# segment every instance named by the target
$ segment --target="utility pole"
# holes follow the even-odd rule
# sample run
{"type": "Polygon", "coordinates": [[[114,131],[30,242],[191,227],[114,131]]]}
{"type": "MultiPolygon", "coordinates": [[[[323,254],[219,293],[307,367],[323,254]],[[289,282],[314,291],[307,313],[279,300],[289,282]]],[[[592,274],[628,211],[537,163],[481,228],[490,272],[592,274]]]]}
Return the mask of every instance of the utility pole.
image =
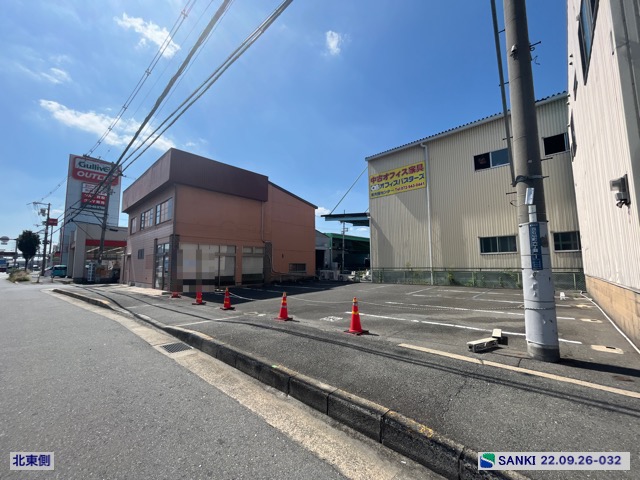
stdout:
{"type": "Polygon", "coordinates": [[[111,168],[104,181],[106,188],[105,197],[106,195],[104,210],[101,225],[101,233],[99,249],[98,258],[97,262],[99,266],[102,265],[103,256],[104,252],[104,248],[105,238],[108,220],[109,207],[111,191],[111,186],[112,180],[117,174],[117,164],[113,163],[111,168]]]}
{"type": "Polygon", "coordinates": [[[340,273],[345,270],[345,234],[348,229],[346,228],[345,223],[346,222],[341,222],[342,224],[342,258],[341,271],[340,273]]]}
{"type": "Polygon", "coordinates": [[[531,62],[531,50],[528,33],[525,0],[504,0],[504,9],[513,135],[514,170],[518,205],[518,217],[525,315],[525,328],[528,353],[532,358],[548,362],[555,362],[560,359],[554,290],[549,251],[548,226],[545,202],[531,62]]]}
{"type": "Polygon", "coordinates": [[[108,182],[107,180],[106,187],[107,185],[104,212],[101,224],[101,233],[97,264],[102,266],[102,262],[104,251],[104,247],[108,218],[108,209],[109,205],[111,188],[110,181],[110,177],[107,177],[108,182]]]}
{"type": "MultiPolygon", "coordinates": [[[[39,275],[44,276],[46,264],[47,251],[48,237],[48,228],[50,212],[50,208],[51,204],[47,203],[46,218],[44,223],[45,227],[45,232],[43,246],[43,253],[41,261],[41,271],[39,275]]],[[[40,214],[44,215],[44,208],[40,210],[40,214]]],[[[38,281],[39,283],[39,278],[38,281]]]]}

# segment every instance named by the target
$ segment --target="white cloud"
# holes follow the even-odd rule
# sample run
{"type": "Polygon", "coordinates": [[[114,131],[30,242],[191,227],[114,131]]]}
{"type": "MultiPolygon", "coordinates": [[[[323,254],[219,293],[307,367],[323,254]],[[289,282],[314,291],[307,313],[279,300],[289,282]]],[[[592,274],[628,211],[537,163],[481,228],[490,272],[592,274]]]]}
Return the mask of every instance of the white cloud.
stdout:
{"type": "Polygon", "coordinates": [[[59,68],[51,67],[48,72],[40,72],[41,77],[51,82],[51,83],[58,84],[71,81],[71,77],[67,72],[59,68]]]}
{"type": "Polygon", "coordinates": [[[16,65],[17,69],[27,75],[36,80],[45,80],[54,84],[59,84],[67,82],[71,82],[71,78],[69,74],[65,71],[61,69],[53,67],[46,71],[38,72],[18,63],[14,65],[16,65]]]}
{"type": "Polygon", "coordinates": [[[118,25],[126,29],[132,29],[143,37],[139,40],[139,46],[146,46],[147,40],[160,47],[166,44],[166,47],[163,52],[163,56],[169,58],[173,57],[180,48],[169,36],[169,32],[166,28],[162,28],[150,21],[146,23],[142,18],[130,17],[124,12],[121,18],[113,18],[118,25]]]}
{"type": "Polygon", "coordinates": [[[345,40],[345,35],[329,30],[325,34],[325,45],[327,49],[328,54],[334,56],[339,55],[341,51],[341,47],[345,40]]]}
{"type": "Polygon", "coordinates": [[[315,211],[315,215],[318,217],[325,215],[331,213],[329,212],[331,211],[324,207],[318,207],[315,211]]]}
{"type": "MultiPolygon", "coordinates": [[[[41,107],[51,113],[52,117],[64,125],[86,132],[94,134],[98,138],[102,136],[112,123],[114,118],[109,116],[91,111],[87,112],[80,112],[69,108],[57,102],[49,100],[40,100],[39,103],[41,107]]],[[[102,141],[107,144],[114,146],[126,146],[129,142],[138,128],[140,123],[133,120],[129,120],[121,119],[115,126],[107,137],[102,141]]],[[[158,150],[165,151],[176,146],[173,142],[161,136],[151,147],[158,150]]],[[[143,134],[141,139],[145,139],[147,135],[143,134]]]]}

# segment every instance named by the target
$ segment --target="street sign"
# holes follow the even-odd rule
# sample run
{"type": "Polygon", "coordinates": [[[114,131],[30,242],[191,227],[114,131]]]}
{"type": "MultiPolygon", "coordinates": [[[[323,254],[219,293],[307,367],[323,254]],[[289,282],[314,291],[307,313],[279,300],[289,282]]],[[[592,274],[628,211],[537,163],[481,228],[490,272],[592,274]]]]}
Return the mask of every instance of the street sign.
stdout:
{"type": "Polygon", "coordinates": [[[56,218],[48,218],[47,221],[47,226],[57,226],[58,224],[58,219],[56,218]]]}
{"type": "Polygon", "coordinates": [[[530,223],[529,226],[530,251],[531,257],[531,266],[532,270],[542,270],[543,266],[541,249],[540,240],[540,226],[538,222],[534,223],[530,223]]]}

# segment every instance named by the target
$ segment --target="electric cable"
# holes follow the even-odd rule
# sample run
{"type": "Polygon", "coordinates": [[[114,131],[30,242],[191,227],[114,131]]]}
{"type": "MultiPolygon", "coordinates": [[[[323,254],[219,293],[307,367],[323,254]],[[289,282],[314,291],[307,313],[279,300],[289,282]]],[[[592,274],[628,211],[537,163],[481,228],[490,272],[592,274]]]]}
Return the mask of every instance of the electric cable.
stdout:
{"type": "Polygon", "coordinates": [[[93,153],[102,143],[118,123],[142,88],[158,63],[163,56],[166,50],[173,41],[173,39],[186,19],[195,3],[196,0],[189,0],[185,6],[161,45],[143,74],[116,116],[107,129],[98,140],[94,146],[89,150],[86,156],[91,156],[93,153]]]}
{"type": "Polygon", "coordinates": [[[129,155],[125,161],[129,160],[128,164],[123,164],[123,173],[128,168],[150,148],[152,144],[181,117],[220,77],[272,24],[286,9],[291,4],[293,0],[285,0],[263,23],[253,31],[212,74],[188,97],[151,133],[149,137],[129,155]],[[131,159],[132,155],[166,123],[174,116],[175,117],[137,156],[131,159]],[[193,98],[188,104],[186,103],[193,98]]]}
{"type": "Polygon", "coordinates": [[[350,187],[340,200],[332,210],[331,209],[330,215],[332,214],[356,184],[368,168],[368,165],[367,165],[350,187]]]}
{"type": "MultiPolygon", "coordinates": [[[[105,184],[109,183],[118,170],[123,158],[128,150],[132,146],[170,90],[173,86],[178,78],[185,70],[192,57],[203,44],[213,28],[218,22],[221,17],[226,11],[233,0],[224,0],[221,6],[220,6],[191,49],[189,53],[156,101],[155,105],[138,128],[138,129],[116,162],[112,163],[111,169],[102,181],[97,184],[93,191],[91,196],[73,215],[68,221],[65,216],[65,222],[71,222],[103,191],[105,184]]],[[[67,209],[69,210],[82,201],[78,200],[67,209]]]]}

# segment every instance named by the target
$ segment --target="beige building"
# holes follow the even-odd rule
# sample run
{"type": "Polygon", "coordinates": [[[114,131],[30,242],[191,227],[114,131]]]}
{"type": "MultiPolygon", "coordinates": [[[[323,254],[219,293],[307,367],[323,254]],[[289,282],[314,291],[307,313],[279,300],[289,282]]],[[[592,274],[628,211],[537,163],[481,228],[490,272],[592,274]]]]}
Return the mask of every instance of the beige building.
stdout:
{"type": "Polygon", "coordinates": [[[123,193],[123,211],[129,215],[129,240],[122,274],[124,283],[179,292],[212,291],[222,286],[268,282],[315,276],[315,206],[272,183],[265,176],[171,148],[123,193]]]}
{"type": "Polygon", "coordinates": [[[570,95],[567,119],[571,130],[572,169],[574,174],[578,216],[580,220],[584,268],[588,292],[595,300],[636,344],[640,343],[640,174],[640,8],[638,0],[602,0],[596,1],[568,0],[568,82],[570,95]]]}
{"type": "MultiPolygon", "coordinates": [[[[518,285],[520,264],[517,211],[515,205],[525,200],[516,196],[512,183],[505,138],[503,115],[495,115],[390,150],[367,158],[369,178],[369,202],[371,237],[371,267],[374,281],[417,281],[429,283],[459,283],[467,285],[518,285]]],[[[549,221],[551,262],[557,284],[569,289],[580,284],[582,265],[578,220],[573,183],[572,160],[567,141],[567,95],[563,93],[536,102],[547,210],[549,221]]]]}

